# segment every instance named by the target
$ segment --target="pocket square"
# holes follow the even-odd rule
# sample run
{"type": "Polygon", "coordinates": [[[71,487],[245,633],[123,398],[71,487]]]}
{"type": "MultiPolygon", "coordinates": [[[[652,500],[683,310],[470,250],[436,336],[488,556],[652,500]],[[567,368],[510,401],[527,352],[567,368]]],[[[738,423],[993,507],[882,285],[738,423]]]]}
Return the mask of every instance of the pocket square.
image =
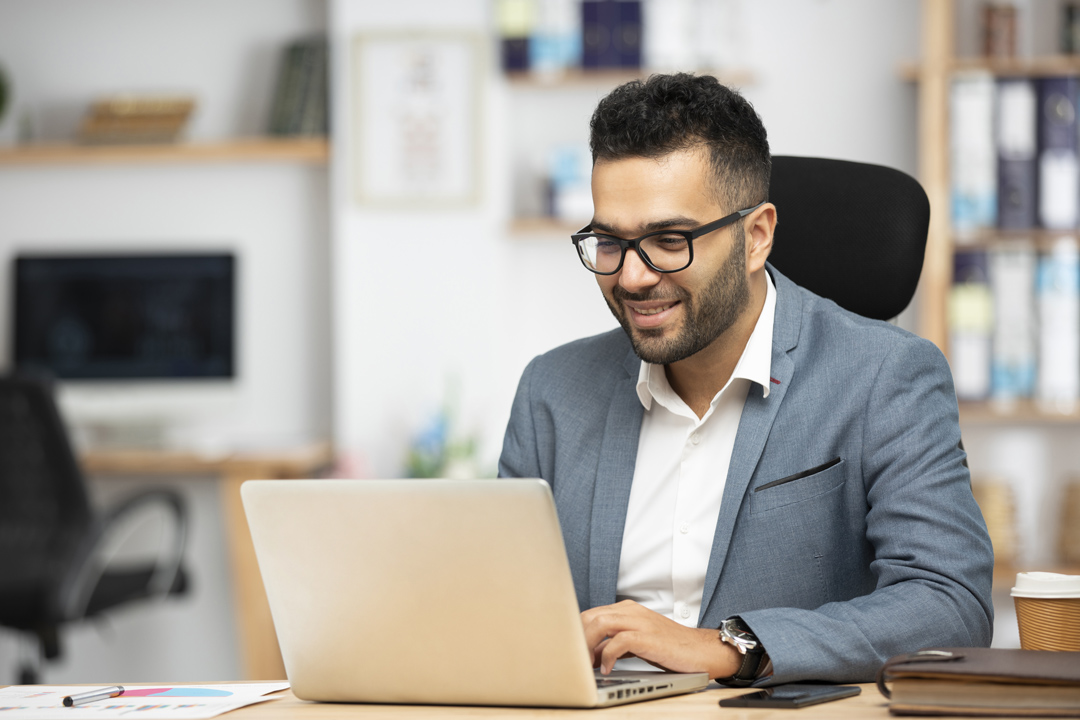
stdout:
{"type": "Polygon", "coordinates": [[[756,492],[774,487],[790,482],[804,478],[826,470],[836,465],[842,461],[839,456],[823,464],[764,484],[754,489],[754,492],[756,492]]]}

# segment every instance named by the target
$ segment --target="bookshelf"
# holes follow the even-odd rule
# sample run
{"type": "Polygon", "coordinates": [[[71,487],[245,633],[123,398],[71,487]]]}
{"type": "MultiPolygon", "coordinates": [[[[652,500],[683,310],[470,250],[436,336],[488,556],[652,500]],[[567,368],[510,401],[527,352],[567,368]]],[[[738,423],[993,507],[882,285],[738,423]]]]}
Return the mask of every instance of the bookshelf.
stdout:
{"type": "MultiPolygon", "coordinates": [[[[588,120],[597,102],[612,89],[629,81],[647,78],[653,71],[644,68],[614,69],[593,69],[569,68],[554,74],[529,72],[502,72],[505,90],[519,97],[539,102],[548,110],[554,105],[567,109],[566,115],[574,117],[569,127],[543,128],[542,137],[552,133],[557,135],[578,137],[583,144],[587,141],[588,120]]],[[[534,212],[535,202],[527,202],[524,212],[516,201],[506,229],[512,237],[541,236],[554,239],[566,237],[579,230],[587,218],[579,222],[570,222],[534,212]]],[[[744,87],[756,81],[752,72],[741,68],[718,69],[699,68],[694,73],[714,75],[722,83],[735,87],[744,87]]],[[[552,146],[557,142],[545,137],[541,142],[552,146]]],[[[529,183],[538,183],[542,179],[530,176],[529,183]]],[[[534,133],[518,133],[523,137],[535,137],[534,133]]]]}
{"type": "MultiPolygon", "coordinates": [[[[1014,77],[1035,77],[1047,75],[1080,75],[1080,56],[1055,55],[1042,57],[998,59],[974,58],[953,58],[946,67],[950,73],[965,72],[988,72],[999,75],[1014,77]]],[[[922,74],[923,66],[911,64],[901,67],[901,75],[910,80],[919,80],[922,74]]]]}
{"type": "Polygon", "coordinates": [[[160,163],[218,163],[262,161],[308,163],[324,165],[328,162],[330,148],[326,138],[246,138],[218,142],[184,143],[149,145],[82,145],[71,143],[34,144],[0,147],[0,166],[82,165],[160,163]]]}
{"type": "MultiPolygon", "coordinates": [[[[919,177],[930,199],[932,211],[922,282],[918,322],[920,334],[932,341],[948,355],[947,303],[952,280],[953,255],[957,252],[990,248],[1023,238],[1040,251],[1046,251],[1055,238],[1071,235],[1078,238],[1078,231],[1050,231],[1038,229],[1019,231],[985,231],[958,241],[950,226],[949,117],[950,82],[958,73],[983,72],[999,77],[1036,77],[1050,75],[1080,75],[1080,56],[1055,55],[993,59],[978,57],[958,57],[956,51],[957,3],[953,0],[922,0],[921,15],[922,54],[919,63],[906,65],[899,70],[902,76],[918,83],[919,177]]],[[[1034,402],[1022,401],[1005,406],[997,406],[992,403],[961,402],[961,421],[978,424],[1080,423],[1080,412],[1058,413],[1043,410],[1034,402]]]]}

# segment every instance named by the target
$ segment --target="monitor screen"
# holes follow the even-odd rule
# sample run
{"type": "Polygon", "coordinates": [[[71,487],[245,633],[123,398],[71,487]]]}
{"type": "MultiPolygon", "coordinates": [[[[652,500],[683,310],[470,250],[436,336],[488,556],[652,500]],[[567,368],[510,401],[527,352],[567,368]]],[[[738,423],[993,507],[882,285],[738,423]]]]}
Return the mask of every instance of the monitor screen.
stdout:
{"type": "Polygon", "coordinates": [[[112,379],[233,378],[235,355],[235,262],[232,254],[92,255],[18,256],[14,263],[14,364],[18,371],[45,371],[60,379],[112,379]]]}

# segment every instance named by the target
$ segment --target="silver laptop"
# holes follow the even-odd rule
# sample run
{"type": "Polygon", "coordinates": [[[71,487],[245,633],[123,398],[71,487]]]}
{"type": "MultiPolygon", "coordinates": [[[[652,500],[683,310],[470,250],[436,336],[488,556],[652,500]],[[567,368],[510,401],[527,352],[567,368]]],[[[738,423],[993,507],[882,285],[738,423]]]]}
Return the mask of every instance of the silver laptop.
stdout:
{"type": "Polygon", "coordinates": [[[306,700],[387,703],[571,707],[600,707],[694,691],[706,687],[708,674],[616,673],[604,678],[592,669],[551,491],[543,480],[271,480],[245,482],[241,492],[288,677],[295,695],[306,700]]]}

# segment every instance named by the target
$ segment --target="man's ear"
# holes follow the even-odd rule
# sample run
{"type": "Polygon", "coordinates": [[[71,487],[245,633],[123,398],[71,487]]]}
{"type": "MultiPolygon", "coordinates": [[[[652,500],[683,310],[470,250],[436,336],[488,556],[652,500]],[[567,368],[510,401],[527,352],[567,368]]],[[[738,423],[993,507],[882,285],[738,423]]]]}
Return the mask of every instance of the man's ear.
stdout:
{"type": "Polygon", "coordinates": [[[748,272],[753,273],[763,268],[772,248],[774,234],[777,218],[775,206],[770,203],[765,203],[745,219],[745,230],[747,266],[748,272]]]}

